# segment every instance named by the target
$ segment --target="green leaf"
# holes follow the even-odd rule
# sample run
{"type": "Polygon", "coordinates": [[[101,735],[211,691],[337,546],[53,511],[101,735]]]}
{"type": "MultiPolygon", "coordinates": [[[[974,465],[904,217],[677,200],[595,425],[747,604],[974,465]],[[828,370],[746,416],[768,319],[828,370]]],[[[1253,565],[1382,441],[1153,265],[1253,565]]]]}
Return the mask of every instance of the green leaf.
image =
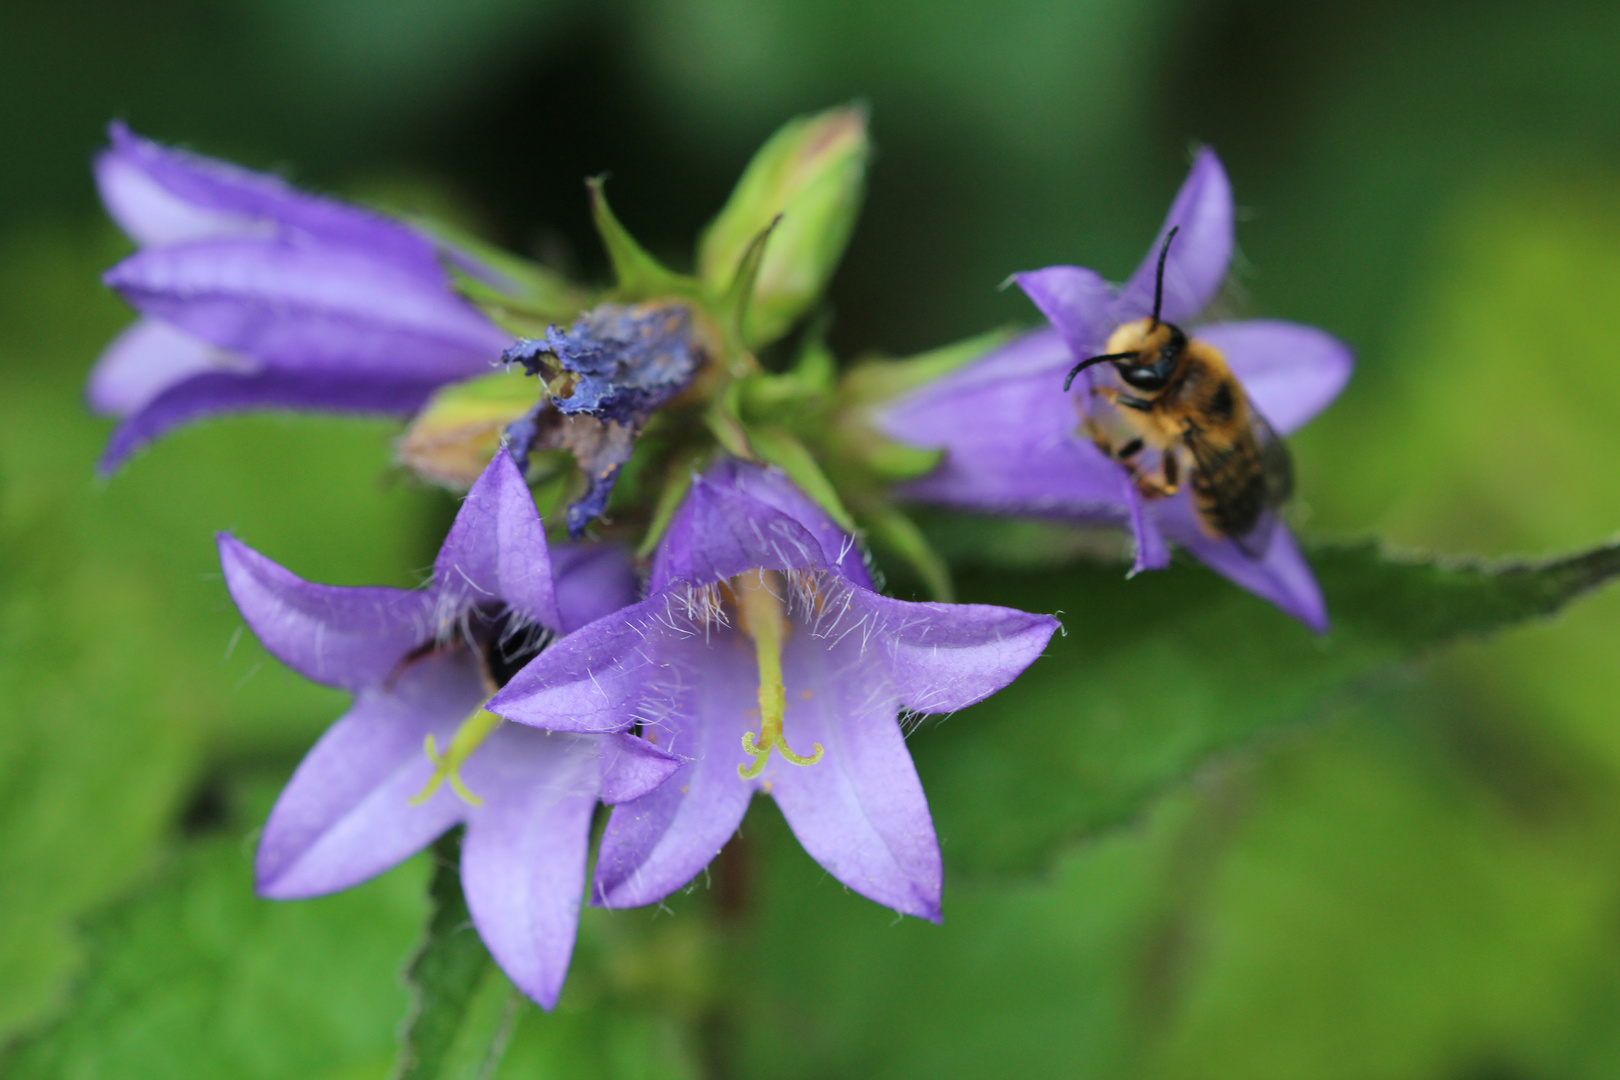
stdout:
{"type": "MultiPolygon", "coordinates": [[[[392,1075],[397,1080],[431,1080],[449,1074],[443,1067],[456,1041],[483,1018],[472,1007],[480,985],[486,981],[494,964],[472,924],[459,873],[460,841],[458,834],[447,834],[434,845],[435,870],[430,889],[432,912],[421,944],[405,972],[412,999],[402,1035],[399,1055],[392,1075]]],[[[501,1029],[498,1023],[474,1048],[480,1061],[498,1061],[501,1029]]]]}
{"type": "Polygon", "coordinates": [[[130,1080],[211,1080],[220,1076],[247,1080],[296,1080],[384,1072],[405,1000],[397,979],[398,964],[423,921],[424,862],[419,859],[370,883],[337,895],[310,901],[274,902],[253,895],[251,848],[235,833],[185,845],[153,884],[92,920],[87,930],[91,957],[65,1017],[19,1046],[5,1073],[12,1080],[111,1075],[130,1080]]]}
{"type": "Polygon", "coordinates": [[[112,425],[84,411],[81,388],[91,358],[130,320],[128,310],[99,284],[100,272],[128,249],[107,224],[91,230],[42,231],[0,247],[0,466],[0,683],[7,707],[0,711],[0,910],[0,1039],[59,1006],[79,954],[71,923],[117,894],[147,867],[202,772],[221,757],[300,753],[345,708],[345,695],[288,673],[247,631],[223,589],[212,533],[225,528],[309,579],[344,584],[414,585],[434,552],[450,507],[448,498],[387,475],[395,423],[273,416],[229,418],[185,426],[138,454],[108,483],[95,482],[92,469],[112,425]]]}
{"type": "Polygon", "coordinates": [[[945,846],[947,867],[956,872],[1033,870],[1046,864],[1063,845],[1138,813],[1151,797],[1222,751],[1330,713],[1392,666],[1453,642],[1547,615],[1620,572],[1620,546],[1611,545],[1545,564],[1485,566],[1455,561],[1399,558],[1366,544],[1318,547],[1310,553],[1334,623],[1331,633],[1320,639],[1275,609],[1198,567],[1181,562],[1166,572],[1126,580],[1120,569],[1078,566],[1061,573],[957,573],[958,590],[964,600],[1001,603],[1036,611],[1061,611],[1066,631],[1019,680],[996,696],[910,740],[945,846]]]}

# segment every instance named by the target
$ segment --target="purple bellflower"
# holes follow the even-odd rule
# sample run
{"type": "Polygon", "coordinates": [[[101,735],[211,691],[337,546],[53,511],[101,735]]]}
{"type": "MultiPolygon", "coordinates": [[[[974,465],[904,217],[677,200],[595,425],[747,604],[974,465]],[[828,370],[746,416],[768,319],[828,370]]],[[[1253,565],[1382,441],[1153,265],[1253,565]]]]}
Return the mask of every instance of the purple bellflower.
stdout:
{"type": "MultiPolygon", "coordinates": [[[[1200,525],[1187,485],[1168,499],[1143,500],[1124,466],[1100,451],[1083,428],[1094,369],[1083,372],[1071,395],[1062,391],[1064,376],[1077,362],[1101,354],[1115,329],[1153,312],[1159,256],[1172,229],[1178,230],[1164,266],[1161,319],[1184,325],[1208,305],[1221,287],[1232,255],[1234,210],[1229,181],[1216,155],[1207,148],[1200,152],[1147,256],[1124,286],[1113,287],[1089,269],[1061,265],[1014,276],[1052,325],[1021,337],[962,369],[887,404],[876,419],[885,434],[904,442],[947,451],[939,469],[903,489],[915,499],[991,512],[1129,524],[1137,540],[1134,572],[1167,566],[1171,540],[1220,573],[1321,632],[1328,626],[1324,600],[1298,544],[1283,523],[1268,530],[1263,551],[1246,552],[1232,539],[1211,537],[1200,525]]],[[[1348,380],[1354,360],[1345,344],[1315,328],[1273,320],[1202,324],[1186,332],[1218,349],[1254,407],[1279,435],[1293,432],[1333,400],[1348,380]]]]}
{"type": "Polygon", "coordinates": [[[273,654],[308,678],[353,692],[354,705],[318,742],[296,771],[268,817],[256,858],[257,889],[269,899],[306,898],[345,889],[395,865],[459,822],[467,826],[460,867],[473,922],[498,963],[518,987],[547,1009],[554,1006],[568,968],[583,890],[591,819],[595,803],[635,800],[662,782],[679,763],[644,740],[625,734],[554,734],[503,722],[482,706],[552,635],[566,634],[633,601],[635,578],[625,555],[607,546],[548,548],[531,496],[508,453],[497,454],[464,503],[435,563],[430,587],[423,590],[330,587],[304,581],[225,533],[218,538],[226,583],[245,620],[273,654]]]}
{"type": "MultiPolygon", "coordinates": [[[[109,147],[95,161],[96,180],[107,211],[141,250],[108,271],[104,280],[143,315],[105,350],[90,377],[87,394],[92,410],[121,420],[98,467],[108,475],[134,450],[179,424],[215,414],[281,408],[404,416],[416,411],[438,385],[488,372],[512,339],[456,294],[435,243],[401,223],[337,201],[298,192],[277,178],[155,144],[114,123],[109,147]]],[[[486,273],[458,253],[447,254],[471,273],[486,273]]]]}
{"type": "Polygon", "coordinates": [[[559,641],[517,675],[487,706],[506,719],[558,732],[611,733],[634,729],[683,760],[666,784],[616,808],[607,825],[591,891],[592,903],[612,908],[651,904],[687,883],[713,858],[738,827],[755,792],[770,793],[805,850],[848,888],[902,913],[939,920],[942,864],[928,805],[904,741],[902,714],[950,712],[981,700],[1009,683],[1041,653],[1058,623],[1052,618],[994,606],[903,602],[876,593],[854,542],[779,471],[726,460],[696,480],[655,553],[648,598],[559,641]]]}

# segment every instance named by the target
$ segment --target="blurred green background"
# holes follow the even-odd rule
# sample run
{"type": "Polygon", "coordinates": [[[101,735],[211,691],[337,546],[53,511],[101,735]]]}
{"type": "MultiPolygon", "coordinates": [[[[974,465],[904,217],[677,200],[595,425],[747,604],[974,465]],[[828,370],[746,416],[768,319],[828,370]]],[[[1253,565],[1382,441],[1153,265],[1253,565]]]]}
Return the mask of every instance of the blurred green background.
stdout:
{"type": "MultiPolygon", "coordinates": [[[[832,291],[839,351],[916,352],[999,324],[1034,320],[1007,273],[1072,261],[1123,278],[1144,251],[1198,141],[1218,148],[1244,210],[1235,312],[1314,322],[1352,342],[1361,362],[1343,399],[1296,439],[1302,531],[1456,553],[1540,555],[1595,544],[1620,526],[1620,334],[1620,7],[1611,2],[1290,4],[1274,0],[890,0],[393,0],[8,0],[0,14],[0,803],[0,1038],[17,1076],[381,1077],[405,1000],[396,975],[423,919],[421,860],[347,896],[297,906],[250,899],[247,838],[278,782],[343,703],[269,662],[228,607],[209,537],[223,527],[317,581],[411,584],[430,562],[450,501],[388,470],[389,425],[275,417],[222,422],[178,432],[99,486],[90,471],[108,426],[83,414],[78,389],[99,348],[130,316],[97,277],[128,248],[97,210],[88,164],[107,121],[356,197],[449,208],[495,240],[588,276],[602,274],[580,180],[607,170],[618,216],[654,249],[678,262],[758,144],[788,116],[857,98],[870,102],[877,150],[866,211],[832,291]]],[[[1557,620],[1449,652],[1250,750],[1215,757],[1123,826],[1087,836],[1038,876],[950,878],[944,929],[906,922],[837,888],[787,840],[775,810],[757,808],[714,884],[647,916],[590,912],[562,1008],[521,1014],[500,1076],[1045,1076],[1545,1080],[1620,1076],[1620,595],[1587,599],[1557,620]]],[[[1129,603],[1065,612],[1067,622],[1132,629],[1129,603]]],[[[1192,602],[1222,590],[1179,564],[1192,602]]]]}

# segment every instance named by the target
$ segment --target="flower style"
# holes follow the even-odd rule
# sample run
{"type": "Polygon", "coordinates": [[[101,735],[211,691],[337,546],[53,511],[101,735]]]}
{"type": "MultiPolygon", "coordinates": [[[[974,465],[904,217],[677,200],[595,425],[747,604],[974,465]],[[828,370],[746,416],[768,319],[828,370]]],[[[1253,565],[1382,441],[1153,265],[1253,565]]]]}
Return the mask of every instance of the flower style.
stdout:
{"type": "Polygon", "coordinates": [[[257,891],[272,899],[306,898],[348,888],[394,865],[458,822],[466,825],[461,871],[473,922],[495,958],[516,985],[547,1009],[555,1005],[575,940],[593,806],[638,798],[664,780],[678,763],[666,753],[629,734],[557,735],[503,722],[482,706],[551,634],[568,633],[633,601],[636,584],[627,559],[613,548],[570,546],[549,554],[534,502],[509,455],[500,453],[473,487],[437,557],[429,589],[336,588],[306,582],[228,535],[218,537],[226,583],[245,619],[271,652],[308,678],[353,692],[355,704],[319,741],[300,765],[270,814],[257,854],[257,891]]]}
{"type": "MultiPolygon", "coordinates": [[[[1222,285],[1232,253],[1234,211],[1229,181],[1215,153],[1201,150],[1149,253],[1128,281],[1117,289],[1088,269],[1063,265],[1015,275],[1015,280],[1053,325],[1024,336],[966,367],[888,404],[876,415],[880,428],[893,439],[947,451],[939,469],[903,489],[912,498],[990,512],[1129,523],[1136,537],[1135,571],[1163,568],[1170,561],[1166,537],[1236,583],[1273,603],[1320,633],[1327,628],[1326,604],[1296,541],[1281,522],[1271,529],[1264,550],[1252,556],[1231,539],[1211,537],[1200,525],[1187,486],[1170,498],[1142,500],[1124,467],[1097,448],[1082,428],[1091,371],[1076,383],[1073,395],[1061,392],[1064,376],[1078,361],[1098,355],[1116,328],[1152,313],[1159,256],[1172,229],[1178,231],[1165,263],[1161,317],[1167,323],[1186,323],[1207,306],[1222,285]]],[[[1256,410],[1282,435],[1300,427],[1335,398],[1349,378],[1354,361],[1347,346],[1320,330],[1278,320],[1209,323],[1187,332],[1219,351],[1256,410]]]]}
{"type": "MultiPolygon", "coordinates": [[[[103,279],[143,315],[106,349],[91,375],[86,395],[95,412],[122,419],[98,467],[108,475],[135,449],[180,424],[209,415],[275,408],[409,416],[439,385],[489,371],[511,338],[455,293],[434,242],[402,224],[350,205],[296,191],[277,178],[161,146],[113,124],[110,145],[94,163],[98,187],[109,214],[142,249],[110,270],[103,279]]],[[[471,274],[489,273],[458,252],[447,254],[471,274]]]]}
{"type": "Polygon", "coordinates": [[[999,607],[899,601],[876,593],[854,542],[779,471],[726,460],[696,480],[655,553],[648,598],[557,642],[515,677],[487,706],[501,717],[548,730],[589,733],[639,731],[683,761],[666,785],[614,809],[603,840],[591,893],[593,904],[622,908],[655,902],[692,879],[734,834],[755,791],[771,794],[806,851],[850,889],[906,914],[938,921],[942,863],[924,793],[905,746],[900,712],[946,712],[977,702],[1009,683],[1041,653],[1058,623],[1052,618],[999,607]]]}

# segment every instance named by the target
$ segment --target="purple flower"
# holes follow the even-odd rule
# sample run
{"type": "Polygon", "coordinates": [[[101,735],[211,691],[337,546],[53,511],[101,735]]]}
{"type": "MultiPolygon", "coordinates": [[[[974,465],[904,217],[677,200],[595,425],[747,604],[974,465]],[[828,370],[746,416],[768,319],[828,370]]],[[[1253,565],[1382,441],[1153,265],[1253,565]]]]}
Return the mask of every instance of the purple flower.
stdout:
{"type": "Polygon", "coordinates": [[[429,589],[337,588],[308,583],[224,533],[218,538],[226,583],[243,616],[271,652],[308,678],[353,692],[354,704],[305,757],[271,812],[258,849],[256,873],[259,894],[276,900],[310,897],[349,888],[400,862],[457,823],[466,824],[461,871],[473,922],[498,963],[519,987],[547,1009],[556,1003],[575,938],[592,813],[597,799],[611,803],[638,798],[662,782],[677,765],[668,754],[629,734],[557,735],[499,721],[483,704],[552,634],[566,634],[633,601],[636,584],[626,557],[609,547],[564,547],[549,555],[540,519],[521,476],[507,453],[499,453],[470,492],[436,560],[429,589]]]}
{"type": "MultiPolygon", "coordinates": [[[[1062,265],[1015,276],[1053,326],[1028,334],[967,367],[886,405],[876,417],[880,427],[893,439],[947,451],[939,469],[904,489],[911,498],[991,512],[1128,523],[1137,539],[1134,571],[1163,568],[1169,561],[1168,538],[1220,573],[1321,632],[1327,628],[1326,604],[1297,543],[1281,522],[1264,534],[1264,549],[1250,554],[1232,539],[1214,538],[1201,527],[1187,485],[1171,498],[1142,500],[1126,469],[1099,450],[1082,428],[1091,386],[1083,377],[1071,395],[1061,392],[1064,376],[1080,360],[1099,355],[1117,327],[1152,314],[1158,258],[1171,229],[1179,230],[1165,264],[1161,318],[1165,323],[1185,323],[1204,309],[1222,285],[1233,248],[1233,205],[1229,181],[1214,152],[1203,149],[1174,202],[1156,241],[1129,281],[1116,289],[1089,269],[1062,265]]],[[[1336,397],[1347,381],[1354,361],[1347,346],[1320,330],[1287,322],[1257,320],[1202,325],[1187,332],[1219,350],[1253,406],[1275,431],[1285,435],[1301,426],[1336,397]]]]}
{"type": "Polygon", "coordinates": [[[489,709],[511,720],[558,732],[609,733],[634,729],[683,760],[665,785],[614,810],[604,835],[591,895],[603,907],[627,907],[655,902],[695,877],[734,832],[756,790],[772,795],[801,844],[828,872],[856,892],[904,913],[938,921],[941,884],[940,853],[922,787],[905,746],[901,714],[949,712],[981,700],[1010,682],[1040,654],[1057,625],[1054,619],[999,607],[905,602],[876,594],[855,544],[778,471],[726,461],[697,479],[656,552],[648,598],[557,642],[490,701],[489,709]]]}
{"type": "Polygon", "coordinates": [[[160,146],[113,124],[110,145],[95,161],[96,179],[108,213],[142,249],[110,270],[103,279],[144,316],[109,346],[91,374],[86,394],[94,411],[122,419],[98,467],[108,475],[134,450],[180,423],[207,416],[258,409],[287,408],[408,416],[441,384],[487,372],[511,339],[454,292],[434,243],[401,223],[339,202],[298,192],[277,178],[160,146]]]}

